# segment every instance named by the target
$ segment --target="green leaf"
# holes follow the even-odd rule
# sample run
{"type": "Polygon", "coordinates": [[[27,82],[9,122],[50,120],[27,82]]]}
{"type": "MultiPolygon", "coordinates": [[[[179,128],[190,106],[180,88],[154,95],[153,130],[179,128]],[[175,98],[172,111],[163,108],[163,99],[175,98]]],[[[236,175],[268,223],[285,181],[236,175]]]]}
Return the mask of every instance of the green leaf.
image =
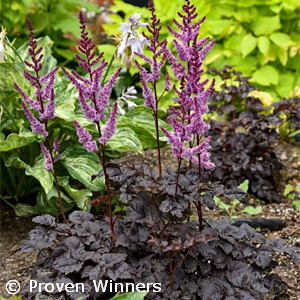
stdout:
{"type": "Polygon", "coordinates": [[[50,172],[45,169],[44,161],[45,161],[44,155],[41,153],[37,158],[33,167],[28,166],[25,171],[26,176],[32,176],[36,178],[38,180],[45,191],[45,194],[49,192],[53,185],[53,176],[50,172]]]}
{"type": "Polygon", "coordinates": [[[291,192],[294,190],[294,186],[290,184],[287,184],[284,191],[284,196],[286,196],[291,192]]]}
{"type": "Polygon", "coordinates": [[[270,86],[271,84],[278,85],[279,75],[276,69],[273,67],[269,65],[265,65],[267,66],[264,66],[259,69],[252,74],[252,80],[251,78],[250,82],[255,82],[263,86],[270,86]]]}
{"type": "MultiPolygon", "coordinates": [[[[117,128],[125,127],[129,128],[134,131],[141,143],[144,150],[149,149],[157,148],[156,133],[154,122],[154,119],[152,115],[145,112],[133,110],[118,118],[117,124],[117,128]]],[[[162,145],[166,144],[167,140],[165,136],[161,130],[159,132],[159,139],[162,145]]],[[[159,119],[159,128],[162,126],[170,131],[171,129],[170,125],[159,119]]]]}
{"type": "Polygon", "coordinates": [[[140,152],[142,149],[142,145],[136,134],[132,129],[124,127],[120,128],[118,128],[116,134],[112,136],[112,138],[106,143],[107,149],[108,151],[109,149],[127,152],[140,152]]]}
{"type": "Polygon", "coordinates": [[[87,210],[90,208],[89,201],[90,197],[93,195],[91,191],[86,189],[83,189],[79,190],[74,187],[71,187],[69,183],[69,178],[70,177],[66,176],[64,177],[60,177],[58,178],[59,184],[63,188],[70,198],[72,198],[75,202],[78,208],[82,210],[87,210]]]}
{"type": "Polygon", "coordinates": [[[278,57],[280,61],[283,66],[286,66],[288,59],[288,51],[285,49],[275,45],[276,49],[276,52],[278,57]]]}
{"type": "Polygon", "coordinates": [[[270,40],[276,45],[281,48],[287,48],[295,44],[287,34],[280,32],[276,32],[270,35],[270,40]]]}
{"type": "Polygon", "coordinates": [[[256,36],[264,35],[268,35],[281,28],[280,19],[279,15],[275,15],[277,16],[268,17],[270,16],[261,16],[257,17],[251,25],[251,28],[256,36]]]}
{"type": "Polygon", "coordinates": [[[7,136],[7,138],[3,141],[1,141],[0,146],[0,152],[6,152],[15,149],[23,147],[32,143],[39,140],[36,134],[32,132],[25,132],[21,134],[19,134],[13,133],[7,136]]]}
{"type": "Polygon", "coordinates": [[[15,82],[19,83],[17,84],[27,92],[29,88],[30,90],[30,86],[23,74],[24,70],[25,69],[23,64],[19,62],[10,63],[6,63],[0,64],[0,100],[2,100],[7,97],[7,93],[12,92],[16,95],[18,95],[15,89],[14,84],[15,82]]]}
{"type": "Polygon", "coordinates": [[[30,166],[24,162],[19,158],[18,153],[15,153],[9,157],[5,163],[5,166],[8,167],[12,167],[21,169],[25,169],[30,166]]]}
{"type": "Polygon", "coordinates": [[[109,62],[116,51],[117,49],[117,47],[109,44],[100,44],[102,45],[98,45],[97,48],[99,52],[103,52],[104,54],[104,59],[108,62],[109,62]]]}
{"type": "Polygon", "coordinates": [[[252,206],[248,206],[246,207],[240,212],[245,213],[252,215],[256,215],[262,213],[262,208],[260,207],[256,207],[256,208],[252,206]]]}
{"type": "Polygon", "coordinates": [[[94,152],[87,152],[83,146],[79,145],[74,145],[67,148],[62,154],[62,158],[60,161],[68,171],[73,178],[78,180],[86,186],[89,190],[94,191],[105,191],[104,178],[97,178],[91,182],[91,176],[99,173],[102,168],[98,158],[94,152]]]}
{"type": "Polygon", "coordinates": [[[267,55],[267,54],[269,50],[270,44],[270,42],[269,38],[264,36],[260,36],[259,38],[258,36],[258,47],[259,49],[262,54],[267,55]]]}
{"type": "Polygon", "coordinates": [[[255,49],[257,44],[257,39],[250,33],[243,38],[242,42],[241,51],[243,59],[255,49]]]}
{"type": "MultiPolygon", "coordinates": [[[[56,188],[53,186],[49,192],[46,195],[44,191],[40,192],[37,197],[37,202],[34,208],[36,214],[44,214],[48,213],[55,216],[56,215],[60,213],[61,211],[59,203],[58,194],[56,188]]],[[[68,201],[63,201],[64,211],[66,212],[74,207],[74,202],[69,199],[61,190],[60,192],[62,199],[68,201]]]]}
{"type": "Polygon", "coordinates": [[[246,193],[248,192],[249,184],[249,180],[245,180],[237,187],[243,190],[245,194],[246,193]]]}
{"type": "Polygon", "coordinates": [[[113,298],[110,299],[113,300],[143,300],[144,298],[147,294],[147,292],[133,292],[129,293],[121,294],[117,293],[113,298]]]}
{"type": "Polygon", "coordinates": [[[214,200],[217,206],[221,209],[227,210],[226,211],[229,215],[230,205],[225,204],[227,203],[222,202],[220,198],[216,196],[214,196],[214,200]]]}
{"type": "Polygon", "coordinates": [[[295,205],[295,208],[300,210],[300,200],[296,200],[294,201],[293,202],[294,207],[295,205]]]}
{"type": "Polygon", "coordinates": [[[17,203],[14,207],[14,211],[17,217],[18,216],[25,217],[29,217],[35,214],[35,212],[34,207],[33,207],[30,205],[22,203],[17,203]]]}

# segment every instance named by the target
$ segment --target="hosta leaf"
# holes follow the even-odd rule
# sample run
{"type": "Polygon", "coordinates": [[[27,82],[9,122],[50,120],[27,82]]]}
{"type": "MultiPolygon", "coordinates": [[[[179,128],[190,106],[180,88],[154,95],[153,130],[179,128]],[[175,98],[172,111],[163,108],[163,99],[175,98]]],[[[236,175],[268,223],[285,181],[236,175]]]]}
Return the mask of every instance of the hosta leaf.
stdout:
{"type": "Polygon", "coordinates": [[[20,159],[17,153],[15,153],[9,157],[5,163],[5,166],[8,167],[12,167],[21,169],[25,169],[30,166],[28,165],[20,159]]]}
{"type": "Polygon", "coordinates": [[[14,84],[16,81],[20,87],[25,88],[26,92],[30,87],[30,86],[25,78],[23,74],[24,69],[24,65],[22,63],[18,62],[13,62],[15,63],[9,63],[1,64],[0,71],[0,100],[2,100],[6,97],[6,93],[9,92],[14,92],[18,94],[15,89],[14,84]]]}
{"type": "Polygon", "coordinates": [[[107,149],[107,150],[111,149],[112,151],[115,150],[127,152],[140,152],[142,149],[142,145],[136,134],[133,130],[129,128],[124,127],[117,129],[117,130],[116,134],[106,143],[107,149]]]}
{"type": "Polygon", "coordinates": [[[31,205],[23,203],[17,203],[14,207],[14,211],[17,217],[18,216],[27,217],[31,216],[35,213],[34,209],[31,205]]]}
{"type": "Polygon", "coordinates": [[[25,172],[26,175],[35,177],[40,183],[45,191],[45,194],[49,192],[53,185],[53,176],[50,172],[45,169],[44,161],[46,161],[42,153],[36,160],[34,166],[30,167],[29,165],[26,169],[25,172]]]}
{"type": "MultiPolygon", "coordinates": [[[[47,213],[51,215],[57,215],[61,213],[61,211],[59,203],[57,191],[54,186],[53,186],[49,193],[45,194],[43,191],[38,194],[37,199],[37,203],[34,208],[37,215],[38,214],[47,213]]],[[[71,209],[74,205],[74,202],[68,203],[71,199],[70,199],[61,191],[60,191],[62,199],[68,201],[63,201],[64,211],[66,212],[71,209]]]]}
{"type": "Polygon", "coordinates": [[[78,207],[82,210],[86,210],[90,208],[89,201],[88,201],[91,196],[92,196],[92,192],[91,191],[87,189],[83,189],[79,190],[75,187],[71,187],[69,183],[69,178],[70,177],[66,176],[64,177],[60,177],[58,178],[59,184],[63,188],[70,198],[72,198],[75,202],[78,207]]]}
{"type": "Polygon", "coordinates": [[[21,134],[11,133],[11,134],[7,136],[7,138],[0,143],[0,152],[6,152],[15,149],[23,147],[28,145],[34,142],[39,140],[36,134],[32,132],[24,132],[21,134]]]}
{"type": "Polygon", "coordinates": [[[103,191],[105,188],[104,181],[103,177],[98,179],[98,176],[95,180],[91,181],[91,176],[95,175],[95,174],[99,173],[102,168],[98,158],[95,153],[91,152],[87,152],[83,146],[79,145],[75,145],[67,148],[62,154],[62,158],[60,161],[68,171],[73,178],[78,180],[84,184],[89,190],[94,191],[103,191]]]}

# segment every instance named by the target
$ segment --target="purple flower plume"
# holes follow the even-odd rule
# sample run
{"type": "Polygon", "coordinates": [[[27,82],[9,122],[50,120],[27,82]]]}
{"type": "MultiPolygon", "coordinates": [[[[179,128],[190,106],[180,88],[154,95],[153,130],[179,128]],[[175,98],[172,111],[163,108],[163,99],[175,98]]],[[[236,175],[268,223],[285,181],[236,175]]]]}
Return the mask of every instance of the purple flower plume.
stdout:
{"type": "MultiPolygon", "coordinates": [[[[167,119],[172,126],[174,134],[172,134],[162,127],[162,129],[171,145],[174,155],[179,159],[188,159],[196,164],[200,164],[207,169],[213,168],[214,164],[210,162],[209,145],[210,137],[206,138],[201,144],[187,147],[184,143],[194,141],[196,136],[198,141],[210,128],[203,118],[203,114],[208,112],[207,101],[214,88],[214,80],[211,84],[205,91],[204,87],[208,82],[208,80],[201,81],[201,75],[203,72],[202,66],[203,60],[215,43],[214,41],[208,42],[209,38],[205,38],[198,41],[200,27],[206,18],[202,18],[199,22],[194,20],[197,18],[196,7],[190,4],[190,0],[186,0],[182,8],[183,12],[178,14],[182,21],[173,20],[175,25],[180,31],[177,31],[168,26],[169,31],[174,37],[174,45],[177,52],[177,57],[165,46],[165,55],[175,76],[180,82],[179,87],[174,86],[174,90],[178,96],[179,109],[171,108],[174,116],[167,119]]],[[[168,74],[165,79],[166,88],[170,86],[168,74]]]]}
{"type": "Polygon", "coordinates": [[[46,147],[44,146],[43,142],[40,142],[40,146],[43,153],[44,153],[45,161],[45,166],[46,170],[51,171],[52,169],[52,161],[50,153],[46,147]]]}
{"type": "Polygon", "coordinates": [[[33,26],[30,20],[27,17],[27,24],[29,31],[29,36],[30,38],[28,51],[33,62],[25,61],[26,66],[34,72],[32,73],[26,70],[24,72],[24,76],[31,85],[36,88],[34,95],[35,99],[28,96],[18,84],[14,83],[16,89],[25,102],[22,102],[22,106],[25,114],[29,121],[33,131],[44,136],[46,138],[48,137],[47,126],[46,127],[47,121],[54,118],[55,104],[55,95],[54,88],[55,74],[59,67],[55,68],[48,73],[42,76],[38,75],[42,68],[42,64],[41,62],[43,58],[42,47],[38,47],[33,30],[33,26]],[[34,110],[39,114],[37,119],[27,107],[25,103],[33,110],[34,110]]]}
{"type": "MultiPolygon", "coordinates": [[[[101,137],[100,125],[100,121],[106,119],[105,110],[109,103],[109,98],[115,83],[122,69],[122,68],[117,69],[116,71],[105,84],[101,84],[104,71],[108,64],[103,58],[103,53],[97,55],[95,49],[96,45],[92,43],[92,42],[88,35],[84,18],[81,12],[79,14],[79,18],[81,33],[81,39],[78,48],[82,55],[75,54],[79,65],[88,74],[87,78],[80,75],[73,70],[70,72],[62,67],[62,69],[66,76],[75,86],[78,91],[80,105],[86,119],[91,120],[98,128],[100,135],[99,140],[101,144],[104,144],[112,135],[115,131],[115,124],[116,112],[114,107],[103,134],[101,137]]],[[[80,124],[76,121],[74,122],[79,140],[89,152],[98,151],[97,143],[92,138],[86,129],[82,128],[80,124]]]]}
{"type": "Polygon", "coordinates": [[[93,141],[91,136],[89,132],[85,129],[76,121],[74,121],[74,125],[76,129],[78,137],[79,137],[79,142],[84,145],[88,152],[96,152],[98,151],[98,147],[97,146],[96,141],[93,141]]]}
{"type": "Polygon", "coordinates": [[[99,141],[101,144],[105,144],[112,136],[116,131],[116,123],[117,111],[118,105],[117,107],[117,102],[115,102],[114,105],[112,112],[106,124],[106,126],[104,129],[104,130],[103,134],[99,140],[99,141]]]}
{"type": "MultiPolygon", "coordinates": [[[[160,32],[162,28],[160,21],[155,14],[155,10],[153,0],[149,0],[148,4],[151,15],[151,24],[147,25],[147,29],[151,36],[149,36],[143,33],[144,38],[148,41],[149,45],[147,48],[153,54],[152,58],[147,57],[142,53],[135,53],[135,55],[141,58],[150,65],[151,72],[150,73],[136,61],[136,65],[139,70],[140,74],[140,79],[142,84],[143,92],[143,96],[145,99],[145,106],[157,112],[158,99],[155,99],[152,89],[148,86],[149,82],[152,86],[154,82],[158,81],[161,76],[161,72],[162,68],[166,61],[165,49],[167,46],[167,39],[160,41],[160,32]]],[[[169,90],[171,85],[170,82],[169,74],[166,74],[166,90],[169,90]]]]}

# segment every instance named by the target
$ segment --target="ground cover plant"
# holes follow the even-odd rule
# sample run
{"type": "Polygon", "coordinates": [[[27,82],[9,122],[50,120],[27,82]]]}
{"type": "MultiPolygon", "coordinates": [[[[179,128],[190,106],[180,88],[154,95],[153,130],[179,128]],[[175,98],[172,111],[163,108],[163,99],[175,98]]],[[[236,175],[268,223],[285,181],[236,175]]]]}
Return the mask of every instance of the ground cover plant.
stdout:
{"type": "MultiPolygon", "coordinates": [[[[211,183],[208,179],[215,166],[209,153],[211,137],[207,135],[210,128],[202,116],[208,112],[208,103],[215,82],[201,79],[203,60],[215,43],[207,38],[198,39],[200,29],[205,18],[198,20],[196,8],[190,1],[186,0],[173,25],[168,28],[177,52],[176,56],[168,49],[167,44],[160,36],[161,26],[155,12],[154,2],[149,0],[151,23],[147,25],[139,21],[141,15],[135,14],[125,23],[121,24],[122,34],[117,54],[127,66],[136,64],[140,73],[145,105],[153,111],[158,151],[160,147],[160,131],[165,134],[177,162],[177,169],[161,170],[159,158],[157,171],[150,170],[148,166],[130,164],[125,168],[105,160],[105,145],[115,135],[118,106],[116,101],[112,109],[107,113],[109,95],[122,69],[118,69],[105,83],[107,63],[102,59],[103,54],[97,55],[86,31],[84,19],[80,13],[81,42],[79,48],[82,56],[76,55],[80,65],[89,76],[84,77],[74,71],[62,70],[77,90],[80,107],[85,119],[93,121],[81,125],[77,119],[73,121],[80,142],[88,153],[94,153],[103,169],[91,176],[91,182],[104,177],[106,193],[98,197],[100,208],[103,202],[107,204],[108,209],[97,215],[84,211],[74,211],[67,218],[60,194],[60,185],[55,166],[60,159],[58,140],[49,141],[48,122],[53,118],[55,106],[54,79],[56,68],[41,76],[39,72],[42,68],[41,48],[37,46],[31,22],[27,20],[30,33],[29,52],[33,62],[26,61],[27,66],[34,70],[34,74],[25,71],[25,76],[36,89],[34,101],[16,84],[16,88],[23,98],[22,107],[31,125],[32,130],[43,137],[40,146],[43,152],[45,168],[54,179],[63,224],[49,214],[36,217],[32,220],[40,225],[30,232],[30,239],[24,242],[23,251],[39,250],[35,269],[32,274],[32,279],[42,282],[62,284],[81,282],[84,287],[80,292],[73,292],[54,290],[49,293],[44,289],[39,296],[59,295],[64,299],[76,299],[80,297],[87,299],[110,299],[111,291],[97,290],[94,285],[94,281],[106,280],[121,284],[143,284],[148,293],[146,299],[263,299],[267,293],[273,292],[278,299],[285,297],[286,286],[279,277],[271,273],[275,263],[271,256],[277,252],[287,253],[295,263],[300,263],[300,249],[296,247],[287,247],[282,239],[266,239],[263,234],[254,231],[244,223],[239,229],[231,225],[228,218],[209,220],[203,219],[203,207],[215,208],[214,196],[242,201],[245,194],[240,188],[225,189],[220,182],[211,183]],[[165,90],[173,89],[178,97],[174,106],[170,107],[172,114],[166,119],[172,126],[157,126],[158,103],[164,96],[156,93],[156,83],[160,76],[164,76],[165,90]],[[175,78],[180,82],[172,85],[170,74],[161,72],[165,63],[169,64],[175,78]],[[112,197],[118,197],[122,205],[118,213],[113,214],[112,197]],[[148,33],[138,34],[137,29],[141,26],[147,28],[148,33]],[[196,208],[198,220],[192,220],[192,207],[196,208]],[[135,60],[135,56],[144,60],[148,66],[143,66],[135,60]],[[152,54],[151,58],[143,54],[144,45],[152,54]],[[183,159],[190,161],[188,169],[182,168],[183,159]],[[35,116],[30,110],[36,110],[35,116]]],[[[35,299],[40,292],[27,286],[22,292],[30,299],[35,299]]]]}

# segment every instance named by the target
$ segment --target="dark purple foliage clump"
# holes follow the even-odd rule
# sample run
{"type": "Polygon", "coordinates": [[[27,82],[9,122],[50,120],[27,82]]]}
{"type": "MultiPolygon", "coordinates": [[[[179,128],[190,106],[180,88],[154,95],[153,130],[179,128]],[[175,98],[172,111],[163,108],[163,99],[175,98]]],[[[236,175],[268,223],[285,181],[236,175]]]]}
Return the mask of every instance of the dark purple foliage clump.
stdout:
{"type": "Polygon", "coordinates": [[[283,167],[276,152],[276,147],[292,133],[300,129],[300,99],[296,97],[288,100],[284,99],[274,103],[270,106],[264,106],[260,100],[254,97],[247,96],[254,88],[249,82],[250,77],[245,77],[239,72],[234,71],[231,67],[226,66],[221,71],[211,70],[214,75],[218,75],[226,82],[221,86],[222,90],[213,92],[210,98],[211,103],[210,107],[210,111],[215,111],[220,115],[227,115],[227,119],[225,122],[215,121],[211,121],[211,130],[209,134],[212,136],[210,153],[212,162],[217,166],[212,173],[212,180],[218,180],[230,188],[236,187],[244,181],[249,179],[249,192],[257,197],[261,200],[268,202],[281,202],[278,187],[278,183],[281,179],[280,171],[283,167]],[[276,128],[290,121],[290,127],[286,136],[281,137],[276,128]],[[280,118],[284,112],[287,119],[280,118]],[[230,83],[234,81],[238,82],[237,86],[230,83]]]}
{"type": "MultiPolygon", "coordinates": [[[[40,216],[33,219],[35,223],[43,224],[30,232],[30,239],[24,242],[23,251],[39,250],[36,266],[30,279],[40,282],[63,283],[84,283],[84,293],[72,293],[53,291],[53,295],[62,296],[66,299],[108,299],[113,296],[108,292],[95,291],[93,281],[106,280],[122,283],[161,283],[161,292],[150,291],[145,299],[200,299],[204,300],[219,299],[264,299],[264,295],[272,291],[279,297],[286,295],[286,286],[279,277],[269,272],[277,265],[271,256],[276,252],[289,254],[295,263],[300,263],[300,249],[286,246],[284,240],[278,239],[266,240],[263,234],[254,231],[245,223],[238,228],[230,224],[229,219],[207,220],[201,222],[189,221],[192,212],[188,204],[199,208],[201,203],[211,209],[215,206],[212,195],[221,195],[242,200],[243,196],[241,190],[237,189],[223,191],[223,185],[210,185],[200,182],[197,170],[181,171],[176,201],[174,201],[174,192],[177,173],[169,168],[160,178],[158,172],[153,172],[146,166],[131,166],[124,168],[109,164],[107,170],[111,181],[120,185],[120,200],[128,206],[125,214],[116,220],[115,227],[116,242],[112,241],[109,221],[100,219],[87,212],[74,211],[70,216],[68,224],[56,223],[55,218],[49,215],[40,216]]],[[[29,291],[28,285],[22,292],[30,299],[35,299],[37,290],[29,291]]],[[[50,295],[43,290],[42,295],[50,295]]]]}

